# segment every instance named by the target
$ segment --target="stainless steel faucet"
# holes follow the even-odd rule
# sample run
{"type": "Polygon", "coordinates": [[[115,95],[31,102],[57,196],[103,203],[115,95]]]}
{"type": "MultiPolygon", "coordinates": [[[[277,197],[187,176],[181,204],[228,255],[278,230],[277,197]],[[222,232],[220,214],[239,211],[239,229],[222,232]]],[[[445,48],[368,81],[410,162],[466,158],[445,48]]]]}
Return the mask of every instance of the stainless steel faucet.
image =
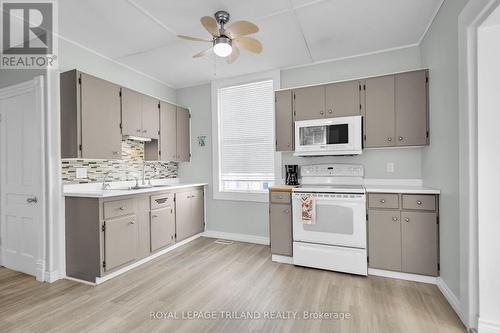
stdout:
{"type": "Polygon", "coordinates": [[[106,190],[106,189],[110,188],[110,184],[107,182],[106,181],[107,177],[113,172],[111,171],[107,171],[103,176],[102,184],[101,188],[103,189],[101,190],[106,190]]]}

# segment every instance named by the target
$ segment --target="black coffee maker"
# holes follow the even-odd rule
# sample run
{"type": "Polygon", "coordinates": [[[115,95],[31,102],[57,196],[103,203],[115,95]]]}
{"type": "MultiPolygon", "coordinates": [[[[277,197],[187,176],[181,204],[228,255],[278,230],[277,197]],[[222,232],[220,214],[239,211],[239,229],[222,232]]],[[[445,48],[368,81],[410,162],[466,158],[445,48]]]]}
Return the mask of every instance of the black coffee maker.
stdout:
{"type": "Polygon", "coordinates": [[[286,185],[299,185],[298,178],[298,165],[285,165],[286,175],[286,185]]]}

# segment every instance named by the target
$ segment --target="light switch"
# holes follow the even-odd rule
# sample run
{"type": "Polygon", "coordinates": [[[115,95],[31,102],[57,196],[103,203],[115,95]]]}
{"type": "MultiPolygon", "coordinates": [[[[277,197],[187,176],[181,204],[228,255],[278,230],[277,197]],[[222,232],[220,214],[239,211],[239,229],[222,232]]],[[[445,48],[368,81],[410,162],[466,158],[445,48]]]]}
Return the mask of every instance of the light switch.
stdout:
{"type": "Polygon", "coordinates": [[[389,173],[394,173],[394,163],[392,162],[388,162],[390,163],[387,163],[386,167],[386,171],[389,173]]]}
{"type": "Polygon", "coordinates": [[[87,168],[76,168],[76,178],[79,179],[83,179],[87,178],[87,168]]]}

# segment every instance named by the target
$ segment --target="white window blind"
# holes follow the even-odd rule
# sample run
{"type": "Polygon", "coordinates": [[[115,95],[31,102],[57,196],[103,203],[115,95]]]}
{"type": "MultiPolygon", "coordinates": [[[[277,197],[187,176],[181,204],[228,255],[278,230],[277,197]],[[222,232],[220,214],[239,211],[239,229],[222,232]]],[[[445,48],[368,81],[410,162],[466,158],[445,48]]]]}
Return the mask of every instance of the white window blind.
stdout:
{"type": "Polygon", "coordinates": [[[220,88],[218,92],[219,124],[219,150],[220,160],[219,167],[221,187],[221,191],[262,191],[267,189],[268,184],[274,180],[274,121],[273,117],[274,104],[273,81],[268,80],[240,85],[220,88]]]}

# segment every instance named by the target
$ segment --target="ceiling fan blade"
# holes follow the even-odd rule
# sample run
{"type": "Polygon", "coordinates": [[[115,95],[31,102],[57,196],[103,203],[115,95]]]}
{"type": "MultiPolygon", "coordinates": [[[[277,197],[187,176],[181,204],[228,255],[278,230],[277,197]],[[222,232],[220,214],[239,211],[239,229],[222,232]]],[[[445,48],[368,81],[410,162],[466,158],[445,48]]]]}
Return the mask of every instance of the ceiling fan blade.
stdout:
{"type": "Polygon", "coordinates": [[[192,41],[205,42],[212,42],[211,40],[203,39],[195,37],[188,36],[182,35],[177,35],[177,37],[183,39],[192,41]]]}
{"type": "Polygon", "coordinates": [[[256,39],[249,37],[239,37],[233,40],[233,45],[244,48],[249,51],[257,54],[261,53],[263,48],[261,42],[256,39]]]}
{"type": "Polygon", "coordinates": [[[259,29],[255,24],[248,21],[240,20],[242,21],[237,21],[227,28],[224,32],[227,36],[233,39],[234,38],[251,34],[256,33],[260,30],[259,29]]]}
{"type": "Polygon", "coordinates": [[[193,58],[198,58],[206,55],[211,51],[213,47],[211,47],[209,48],[194,55],[193,54],[193,58]]]}
{"type": "Polygon", "coordinates": [[[232,63],[239,57],[240,53],[239,48],[233,45],[231,54],[225,59],[227,59],[227,63],[230,64],[232,63]]]}
{"type": "Polygon", "coordinates": [[[213,17],[207,16],[205,16],[200,19],[201,23],[205,28],[211,35],[216,37],[219,36],[219,30],[217,24],[217,23],[213,17]]]}

